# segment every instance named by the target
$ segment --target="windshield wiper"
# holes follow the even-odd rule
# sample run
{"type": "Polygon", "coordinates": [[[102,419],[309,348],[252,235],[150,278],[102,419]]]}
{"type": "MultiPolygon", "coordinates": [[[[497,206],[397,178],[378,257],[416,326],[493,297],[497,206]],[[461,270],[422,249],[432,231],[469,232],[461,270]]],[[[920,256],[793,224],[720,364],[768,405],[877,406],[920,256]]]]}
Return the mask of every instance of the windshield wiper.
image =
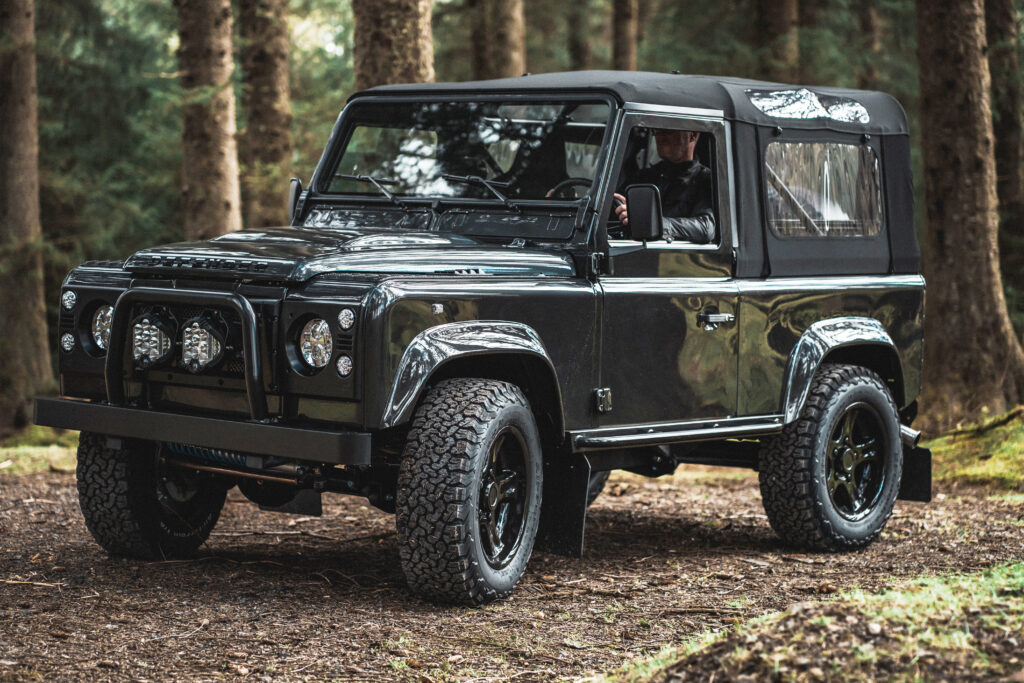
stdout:
{"type": "Polygon", "coordinates": [[[483,186],[495,195],[503,204],[507,208],[519,212],[519,207],[510,199],[501,192],[498,188],[507,189],[511,183],[491,181],[479,176],[473,175],[467,175],[465,176],[441,173],[441,177],[446,180],[468,184],[473,184],[483,186]]]}
{"type": "Polygon", "coordinates": [[[343,179],[369,183],[373,184],[387,199],[404,210],[408,209],[406,204],[385,188],[384,185],[395,185],[400,184],[398,180],[383,178],[377,178],[367,175],[355,175],[336,173],[334,177],[343,179]]]}

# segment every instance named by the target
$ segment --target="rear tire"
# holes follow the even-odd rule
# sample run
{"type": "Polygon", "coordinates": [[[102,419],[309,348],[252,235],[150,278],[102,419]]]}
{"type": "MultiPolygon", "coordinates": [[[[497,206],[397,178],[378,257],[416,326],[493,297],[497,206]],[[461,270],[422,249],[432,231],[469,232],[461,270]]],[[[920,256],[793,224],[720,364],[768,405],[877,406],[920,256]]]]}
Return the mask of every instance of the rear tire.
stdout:
{"type": "Polygon", "coordinates": [[[110,447],[105,435],[81,432],[78,451],[77,478],[80,504],[87,527],[97,542],[111,554],[150,560],[190,556],[208,537],[219,517],[227,491],[223,483],[200,474],[177,469],[165,471],[159,466],[157,443],[129,440],[108,440],[118,446],[110,447]]]}
{"type": "Polygon", "coordinates": [[[800,417],[762,446],[759,458],[759,480],[765,510],[772,528],[788,543],[813,549],[842,550],[864,547],[878,538],[891,514],[898,491],[902,472],[902,450],[897,409],[888,389],[876,373],[860,366],[825,364],[817,372],[800,417]]]}
{"type": "Polygon", "coordinates": [[[532,551],[540,517],[543,464],[537,425],[526,398],[517,387],[505,382],[480,379],[452,379],[440,383],[429,391],[418,408],[403,452],[396,498],[396,523],[402,568],[410,588],[421,597],[438,602],[478,605],[508,596],[522,577],[532,551]]]}

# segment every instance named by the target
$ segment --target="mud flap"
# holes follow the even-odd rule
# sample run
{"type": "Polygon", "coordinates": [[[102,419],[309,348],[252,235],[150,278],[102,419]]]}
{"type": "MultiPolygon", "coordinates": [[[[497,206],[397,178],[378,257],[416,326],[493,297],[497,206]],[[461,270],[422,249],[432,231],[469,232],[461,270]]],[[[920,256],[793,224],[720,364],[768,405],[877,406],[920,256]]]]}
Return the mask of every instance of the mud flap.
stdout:
{"type": "Polygon", "coordinates": [[[930,502],[932,498],[932,455],[929,449],[918,447],[908,448],[904,446],[903,457],[903,469],[899,492],[897,498],[903,500],[926,502],[930,502]]]}
{"type": "Polygon", "coordinates": [[[544,474],[541,517],[535,549],[569,557],[580,558],[583,552],[588,490],[591,471],[590,463],[585,456],[572,456],[547,463],[544,474]]]}

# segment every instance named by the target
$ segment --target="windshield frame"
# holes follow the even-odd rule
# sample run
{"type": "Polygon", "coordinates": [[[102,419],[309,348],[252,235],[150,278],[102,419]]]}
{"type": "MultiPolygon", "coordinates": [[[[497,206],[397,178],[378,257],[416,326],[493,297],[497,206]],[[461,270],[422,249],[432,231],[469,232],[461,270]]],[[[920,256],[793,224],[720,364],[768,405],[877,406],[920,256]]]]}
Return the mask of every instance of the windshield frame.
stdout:
{"type": "MultiPolygon", "coordinates": [[[[378,196],[367,193],[328,193],[326,189],[356,125],[353,111],[364,105],[469,102],[497,102],[517,104],[546,103],[550,104],[593,103],[607,104],[609,110],[592,183],[589,189],[579,199],[515,199],[514,203],[519,210],[526,213],[549,211],[576,212],[577,218],[573,233],[566,241],[573,241],[582,232],[586,234],[589,227],[584,220],[587,207],[598,205],[597,192],[604,187],[621,105],[615,97],[603,91],[569,93],[534,91],[528,93],[503,91],[462,95],[442,95],[432,94],[428,96],[362,95],[355,97],[348,102],[338,118],[315,170],[304,203],[305,210],[313,204],[338,207],[393,208],[395,204],[382,194],[378,196]]],[[[457,208],[467,210],[488,210],[503,214],[515,212],[493,197],[486,198],[400,195],[401,201],[412,209],[427,208],[440,203],[445,208],[457,208]]]]}

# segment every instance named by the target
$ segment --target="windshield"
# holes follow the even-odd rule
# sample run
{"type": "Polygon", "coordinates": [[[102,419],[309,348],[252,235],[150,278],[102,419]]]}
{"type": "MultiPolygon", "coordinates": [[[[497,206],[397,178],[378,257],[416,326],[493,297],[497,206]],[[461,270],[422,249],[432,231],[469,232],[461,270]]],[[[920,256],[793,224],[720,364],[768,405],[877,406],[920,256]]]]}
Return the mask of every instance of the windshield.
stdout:
{"type": "Polygon", "coordinates": [[[484,102],[358,103],[351,108],[347,139],[326,184],[325,193],[385,197],[399,204],[403,198],[449,198],[486,200],[504,208],[517,208],[518,202],[534,200],[575,200],[589,191],[598,167],[610,108],[606,102],[484,102]]]}

